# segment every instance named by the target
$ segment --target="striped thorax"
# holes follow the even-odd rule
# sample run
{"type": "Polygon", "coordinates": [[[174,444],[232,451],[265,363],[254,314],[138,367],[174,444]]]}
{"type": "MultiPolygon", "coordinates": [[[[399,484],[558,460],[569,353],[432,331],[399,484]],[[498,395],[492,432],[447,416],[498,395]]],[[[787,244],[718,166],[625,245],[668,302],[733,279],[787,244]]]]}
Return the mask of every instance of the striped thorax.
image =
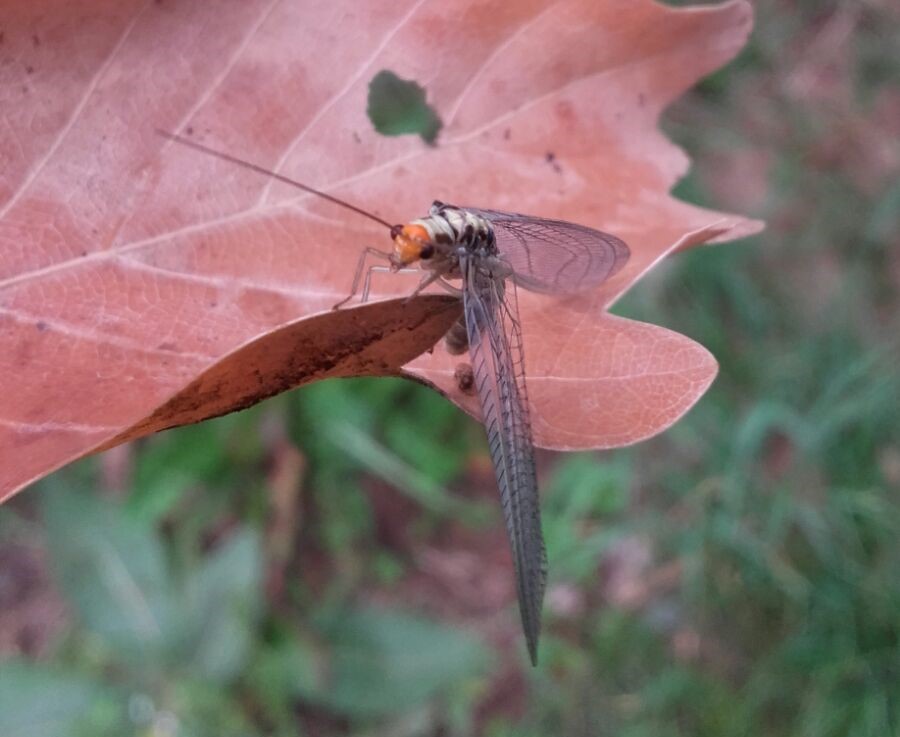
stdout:
{"type": "Polygon", "coordinates": [[[420,262],[421,267],[440,274],[445,278],[460,278],[459,262],[461,258],[470,258],[496,278],[506,278],[512,271],[499,256],[493,227],[487,218],[462,208],[434,201],[427,217],[413,220],[402,226],[395,226],[391,232],[394,244],[390,259],[395,270],[420,262]]]}

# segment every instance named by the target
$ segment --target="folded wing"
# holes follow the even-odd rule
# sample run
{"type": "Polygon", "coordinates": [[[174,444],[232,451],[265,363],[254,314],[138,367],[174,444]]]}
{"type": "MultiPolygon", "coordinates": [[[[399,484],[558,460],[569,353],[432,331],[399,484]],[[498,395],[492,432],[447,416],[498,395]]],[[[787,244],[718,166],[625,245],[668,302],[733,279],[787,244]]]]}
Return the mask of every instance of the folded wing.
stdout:
{"type": "Polygon", "coordinates": [[[540,518],[540,504],[536,476],[533,445],[524,377],[524,356],[515,303],[515,288],[491,277],[464,259],[460,263],[464,282],[464,308],[472,367],[483,413],[483,418],[500,494],[505,523],[514,561],[520,615],[532,664],[536,662],[547,565],[540,518]],[[506,298],[508,289],[513,299],[506,298]]]}

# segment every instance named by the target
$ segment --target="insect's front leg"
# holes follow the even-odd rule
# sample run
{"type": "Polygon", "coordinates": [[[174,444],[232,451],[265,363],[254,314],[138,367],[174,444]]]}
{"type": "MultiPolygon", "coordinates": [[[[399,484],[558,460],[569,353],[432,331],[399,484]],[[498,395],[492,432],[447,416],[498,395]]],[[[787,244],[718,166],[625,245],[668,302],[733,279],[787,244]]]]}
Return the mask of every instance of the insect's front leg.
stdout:
{"type": "Polygon", "coordinates": [[[416,268],[396,268],[389,266],[371,265],[367,271],[364,282],[362,294],[360,298],[360,304],[365,304],[368,300],[372,274],[376,272],[381,273],[402,274],[400,273],[418,273],[420,270],[416,268]]]}
{"type": "MultiPolygon", "coordinates": [[[[367,247],[361,253],[355,271],[350,293],[346,298],[333,305],[332,309],[337,310],[348,302],[357,294],[359,288],[359,284],[366,263],[367,257],[371,255],[380,259],[390,260],[390,253],[382,251],[373,247],[367,247]]],[[[366,273],[365,286],[363,298],[363,303],[368,294],[368,287],[372,270],[377,268],[377,265],[372,265],[366,273]]],[[[381,267],[386,269],[390,267],[381,267]]]]}

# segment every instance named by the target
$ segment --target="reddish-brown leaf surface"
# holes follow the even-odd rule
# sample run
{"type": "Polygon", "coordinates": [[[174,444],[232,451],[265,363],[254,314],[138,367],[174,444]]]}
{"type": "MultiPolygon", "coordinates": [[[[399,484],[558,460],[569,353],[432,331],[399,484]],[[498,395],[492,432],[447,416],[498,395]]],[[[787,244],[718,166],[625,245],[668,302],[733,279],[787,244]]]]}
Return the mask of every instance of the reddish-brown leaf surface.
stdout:
{"type": "Polygon", "coordinates": [[[603,310],[672,249],[752,233],[759,224],[678,203],[667,192],[687,167],[687,158],[656,129],[663,106],[737,52],[752,26],[749,5],[742,0],[711,8],[676,10],[645,0],[516,1],[402,0],[135,2],[124,0],[34,0],[4,3],[0,37],[0,498],[79,456],[149,432],[223,413],[299,383],[326,376],[406,373],[425,379],[473,414],[478,412],[453,379],[459,361],[441,349],[422,356],[460,312],[446,296],[380,301],[407,293],[414,282],[404,275],[376,277],[372,304],[333,314],[328,307],[348,293],[354,264],[363,245],[389,246],[387,233],[349,212],[154,136],[154,128],[186,131],[196,139],[303,180],[399,222],[425,214],[432,199],[562,218],[611,231],[630,243],[633,255],[626,268],[594,294],[564,301],[519,292],[536,441],[551,448],[609,447],[633,442],[665,429],[693,404],[713,379],[717,364],[702,347],[671,331],[610,316],[603,310]],[[421,83],[445,124],[435,148],[415,137],[385,138],[366,119],[367,82],[382,68],[421,83]]]}

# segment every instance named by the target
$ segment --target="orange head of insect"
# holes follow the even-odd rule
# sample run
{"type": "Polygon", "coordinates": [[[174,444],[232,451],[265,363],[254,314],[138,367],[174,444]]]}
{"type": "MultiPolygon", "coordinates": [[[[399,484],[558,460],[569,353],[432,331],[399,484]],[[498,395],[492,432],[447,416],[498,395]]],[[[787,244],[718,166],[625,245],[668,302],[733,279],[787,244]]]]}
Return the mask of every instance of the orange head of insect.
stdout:
{"type": "Polygon", "coordinates": [[[394,242],[394,246],[390,258],[391,266],[395,270],[408,266],[419,260],[427,260],[433,255],[434,246],[431,242],[429,234],[425,227],[416,223],[402,225],[396,225],[391,228],[391,236],[394,242]]]}

